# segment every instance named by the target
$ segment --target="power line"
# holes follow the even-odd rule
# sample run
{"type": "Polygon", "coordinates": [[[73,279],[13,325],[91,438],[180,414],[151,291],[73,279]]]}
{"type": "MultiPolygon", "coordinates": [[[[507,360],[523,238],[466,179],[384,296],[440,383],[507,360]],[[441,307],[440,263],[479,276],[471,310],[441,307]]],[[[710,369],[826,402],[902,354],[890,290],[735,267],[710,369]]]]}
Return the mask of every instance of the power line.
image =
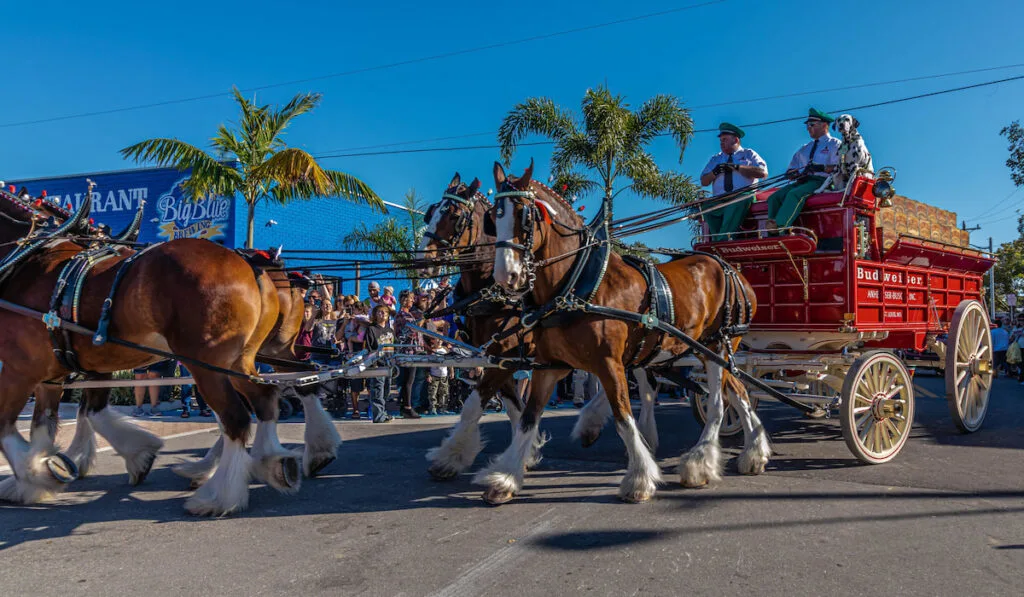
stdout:
{"type": "MultiPolygon", "coordinates": [[[[970,221],[976,225],[989,224],[1005,219],[1007,216],[1001,215],[1013,210],[1019,211],[1021,204],[1011,204],[999,211],[991,211],[987,214],[977,217],[970,221]],[[986,218],[981,221],[980,218],[986,218]]],[[[1018,187],[1001,201],[997,205],[1004,203],[1016,195],[1022,188],[1018,187]]],[[[996,206],[992,206],[994,210],[996,206]]]]}
{"type": "MultiPolygon", "coordinates": [[[[925,75],[885,81],[881,81],[808,91],[798,92],[723,102],[693,106],[686,108],[691,111],[731,105],[755,103],[766,101],[844,91],[898,84],[958,76],[1024,67],[1024,63],[990,67],[928,75],[925,75]]],[[[330,150],[325,150],[323,154],[343,153],[389,147],[394,147],[424,143],[495,135],[495,131],[484,132],[397,142],[330,150]]]]}
{"type": "MultiPolygon", "coordinates": [[[[300,79],[245,88],[240,91],[247,92],[263,90],[389,69],[415,64],[440,60],[453,57],[538,41],[660,17],[723,3],[728,0],[709,0],[704,2],[616,20],[517,39],[426,56],[300,79]]],[[[150,103],[68,115],[0,124],[0,128],[6,128],[68,120],[158,107],[231,96],[231,93],[221,92],[150,103]]]]}
{"type": "MultiPolygon", "coordinates": [[[[829,110],[833,113],[851,112],[859,110],[864,110],[907,102],[947,94],[1020,80],[1024,79],[1024,75],[1018,76],[942,90],[863,105],[829,110]]],[[[422,153],[459,151],[485,149],[499,149],[499,145],[476,145],[470,146],[439,147],[367,152],[356,152],[315,155],[315,159],[324,159],[422,153]]],[[[807,116],[798,116],[739,125],[745,128],[753,128],[803,120],[807,116]]],[[[554,141],[539,141],[527,143],[518,143],[517,147],[525,146],[552,145],[554,141]]],[[[717,132],[718,128],[696,129],[693,133],[706,133],[717,132]]]]}
{"type": "Polygon", "coordinates": [[[971,217],[966,217],[962,219],[972,221],[982,218],[989,218],[996,213],[1001,213],[1006,211],[1005,209],[998,212],[995,211],[998,207],[1004,204],[1012,198],[1022,187],[1017,187],[1005,197],[993,205],[988,208],[987,213],[981,214],[978,212],[973,212],[971,217]]]}

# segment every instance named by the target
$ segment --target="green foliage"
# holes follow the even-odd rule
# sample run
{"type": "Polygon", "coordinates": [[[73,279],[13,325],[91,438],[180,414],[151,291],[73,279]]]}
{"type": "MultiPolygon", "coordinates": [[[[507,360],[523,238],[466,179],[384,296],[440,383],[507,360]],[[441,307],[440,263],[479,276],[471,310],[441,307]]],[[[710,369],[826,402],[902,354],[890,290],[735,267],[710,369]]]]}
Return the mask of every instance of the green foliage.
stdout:
{"type": "Polygon", "coordinates": [[[1010,294],[1024,295],[1024,238],[1020,238],[1012,242],[1002,244],[996,251],[998,262],[994,267],[996,294],[998,298],[1010,294]]]}
{"type": "Polygon", "coordinates": [[[677,172],[660,170],[646,148],[659,136],[668,134],[679,149],[679,161],[693,133],[693,123],[688,112],[674,96],[659,95],[647,101],[633,112],[623,96],[613,95],[605,86],[587,91],[581,103],[581,113],[579,117],[558,106],[550,98],[530,98],[516,106],[504,119],[498,133],[502,159],[509,166],[520,141],[529,135],[542,135],[554,141],[551,165],[555,189],[567,197],[599,191],[606,197],[613,197],[615,193],[628,189],[641,196],[668,200],[678,204],[697,198],[698,188],[685,176],[677,172]],[[616,191],[616,184],[621,176],[630,182],[616,191]]]}
{"type": "Polygon", "coordinates": [[[307,151],[287,147],[283,135],[293,119],[314,109],[323,97],[318,93],[297,94],[284,106],[259,105],[243,96],[237,88],[232,89],[240,111],[239,122],[232,127],[222,124],[211,141],[212,155],[190,144],[171,138],[153,138],[121,149],[122,156],[138,163],[149,163],[191,171],[190,177],[183,185],[186,195],[194,200],[213,195],[242,195],[248,206],[246,247],[252,247],[255,206],[262,201],[284,203],[321,197],[341,198],[367,204],[383,212],[383,202],[368,185],[354,176],[342,172],[325,169],[307,151]],[[226,162],[238,162],[236,167],[226,162]]]}
{"type": "MultiPolygon", "coordinates": [[[[414,189],[409,189],[403,198],[406,215],[404,223],[400,223],[397,217],[389,217],[373,226],[368,226],[362,222],[341,240],[346,249],[361,250],[379,253],[383,259],[390,260],[395,267],[407,265],[414,259],[424,231],[423,210],[423,202],[414,189]]],[[[416,269],[409,269],[404,272],[412,280],[415,287],[419,286],[419,278],[416,269]]]]}
{"type": "Polygon", "coordinates": [[[1006,162],[1006,166],[1010,169],[1010,174],[1013,181],[1016,186],[1024,186],[1024,130],[1019,121],[1015,121],[1010,125],[1005,127],[1000,131],[1000,135],[1006,137],[1009,142],[1008,150],[1009,156],[1006,162]]]}

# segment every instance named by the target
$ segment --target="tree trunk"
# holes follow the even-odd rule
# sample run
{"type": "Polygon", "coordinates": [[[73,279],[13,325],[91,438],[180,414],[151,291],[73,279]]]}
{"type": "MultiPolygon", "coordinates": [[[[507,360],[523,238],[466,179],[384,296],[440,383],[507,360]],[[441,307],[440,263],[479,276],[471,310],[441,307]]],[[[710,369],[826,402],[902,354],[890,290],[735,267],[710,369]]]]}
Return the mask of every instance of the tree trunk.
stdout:
{"type": "Polygon", "coordinates": [[[255,202],[247,202],[247,233],[245,245],[245,248],[252,249],[254,240],[254,226],[255,202]]]}

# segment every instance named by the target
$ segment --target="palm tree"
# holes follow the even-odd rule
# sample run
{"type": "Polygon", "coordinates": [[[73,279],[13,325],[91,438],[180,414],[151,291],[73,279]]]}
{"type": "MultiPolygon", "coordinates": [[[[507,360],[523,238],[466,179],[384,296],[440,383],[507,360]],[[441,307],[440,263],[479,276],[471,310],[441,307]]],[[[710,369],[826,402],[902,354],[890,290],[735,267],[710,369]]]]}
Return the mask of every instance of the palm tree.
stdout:
{"type": "Polygon", "coordinates": [[[252,248],[256,205],[261,201],[270,201],[282,204],[319,197],[338,197],[367,204],[383,212],[383,202],[367,184],[352,175],[322,168],[311,154],[301,149],[287,147],[282,136],[293,118],[312,111],[323,97],[318,93],[297,94],[283,107],[260,105],[242,96],[238,88],[233,88],[234,98],[240,107],[240,119],[234,129],[222,124],[211,141],[213,155],[178,139],[154,138],[124,148],[120,152],[126,159],[191,171],[191,175],[182,186],[187,196],[197,199],[213,195],[228,195],[241,194],[247,205],[247,226],[246,247],[252,248]]]}
{"type": "MultiPolygon", "coordinates": [[[[342,238],[342,243],[347,249],[368,251],[378,253],[398,268],[407,267],[415,258],[417,249],[421,241],[424,228],[423,214],[423,202],[412,187],[406,193],[403,198],[407,221],[400,224],[397,218],[391,217],[385,219],[373,226],[368,226],[363,222],[342,238]]],[[[408,269],[407,272],[415,287],[419,287],[419,278],[415,269],[408,269]]]]}
{"type": "Polygon", "coordinates": [[[693,123],[688,112],[674,96],[658,95],[645,102],[637,111],[631,111],[623,96],[612,95],[604,86],[587,90],[582,102],[582,119],[556,105],[551,99],[542,97],[530,98],[518,105],[504,118],[498,133],[502,160],[509,166],[519,142],[532,133],[545,136],[555,141],[551,164],[555,190],[567,197],[600,190],[607,199],[628,188],[641,196],[665,199],[678,204],[692,200],[697,196],[698,189],[688,177],[676,172],[660,170],[646,148],[657,136],[670,135],[680,152],[679,161],[693,133],[693,123]],[[626,178],[630,183],[615,191],[620,178],[626,178]]]}

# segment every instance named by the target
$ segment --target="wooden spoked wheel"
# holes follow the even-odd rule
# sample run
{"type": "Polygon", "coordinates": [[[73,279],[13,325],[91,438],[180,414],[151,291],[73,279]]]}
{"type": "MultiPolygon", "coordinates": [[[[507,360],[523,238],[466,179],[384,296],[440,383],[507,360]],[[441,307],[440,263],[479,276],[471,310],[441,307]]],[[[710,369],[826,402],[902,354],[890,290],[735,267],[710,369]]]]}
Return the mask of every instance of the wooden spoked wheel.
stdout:
{"type": "Polygon", "coordinates": [[[900,451],[910,435],[914,411],[913,389],[912,380],[908,371],[900,359],[888,351],[875,350],[864,354],[856,360],[844,380],[840,418],[843,435],[848,447],[860,461],[871,464],[880,464],[892,460],[900,451]]]}
{"type": "Polygon", "coordinates": [[[977,431],[983,423],[986,415],[994,372],[992,343],[988,315],[979,301],[965,300],[960,303],[954,313],[947,338],[945,371],[947,403],[954,422],[959,429],[965,433],[977,431]]]}
{"type": "MultiPolygon", "coordinates": [[[[725,410],[723,418],[723,423],[718,434],[722,437],[727,437],[734,436],[742,432],[742,424],[741,419],[735,404],[730,403],[725,410]]],[[[692,411],[695,418],[701,426],[705,426],[706,420],[707,405],[709,398],[709,394],[705,392],[697,392],[692,397],[690,402],[692,411]]],[[[758,397],[748,394],[750,403],[752,410],[756,410],[758,403],[758,397]]]]}

